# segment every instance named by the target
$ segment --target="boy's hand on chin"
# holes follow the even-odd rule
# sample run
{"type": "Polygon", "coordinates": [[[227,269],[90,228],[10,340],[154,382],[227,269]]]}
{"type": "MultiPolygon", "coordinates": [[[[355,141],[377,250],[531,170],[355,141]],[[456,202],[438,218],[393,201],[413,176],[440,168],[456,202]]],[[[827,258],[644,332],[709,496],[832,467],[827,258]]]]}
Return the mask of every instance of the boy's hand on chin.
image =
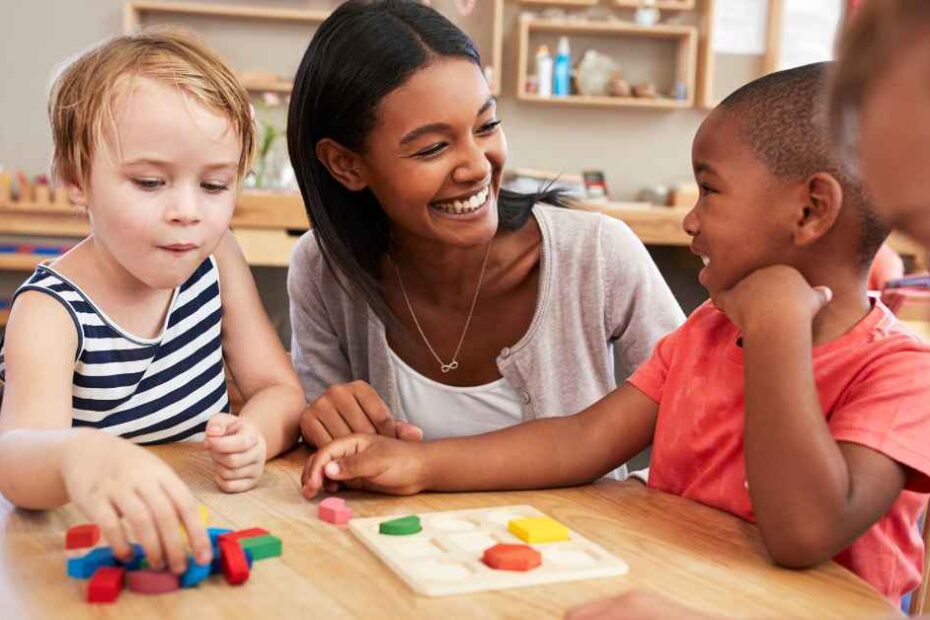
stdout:
{"type": "Polygon", "coordinates": [[[754,271],[731,288],[714,296],[713,302],[743,333],[752,329],[764,329],[778,322],[788,321],[794,324],[805,322],[809,324],[822,308],[832,300],[832,291],[826,286],[812,287],[796,269],[783,265],[775,265],[754,271]]]}

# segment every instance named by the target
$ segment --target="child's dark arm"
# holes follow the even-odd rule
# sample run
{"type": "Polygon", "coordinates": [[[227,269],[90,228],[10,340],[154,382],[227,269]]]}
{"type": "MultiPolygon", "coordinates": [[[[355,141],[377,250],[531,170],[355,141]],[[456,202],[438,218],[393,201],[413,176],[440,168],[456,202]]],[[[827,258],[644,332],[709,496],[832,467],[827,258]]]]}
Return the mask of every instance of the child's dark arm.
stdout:
{"type": "Polygon", "coordinates": [[[792,323],[786,315],[783,320],[758,330],[744,332],[746,403],[745,451],[747,475],[754,512],[768,550],[775,561],[788,566],[803,567],[827,560],[849,545],[889,509],[904,487],[906,474],[903,467],[887,456],[861,445],[837,442],[832,436],[819,402],[813,375],[811,329],[802,323],[792,323]]]}
{"type": "Polygon", "coordinates": [[[311,497],[324,485],[324,477],[336,480],[354,480],[361,486],[382,492],[405,494],[429,489],[448,491],[538,488],[586,483],[623,463],[650,444],[655,428],[658,405],[632,386],[624,385],[577,415],[536,420],[499,431],[471,437],[448,439],[419,444],[370,435],[352,435],[327,445],[309,459],[304,476],[304,493],[311,497]]]}
{"type": "Polygon", "coordinates": [[[906,469],[887,456],[858,444],[837,442],[832,435],[818,397],[812,361],[812,321],[830,297],[811,288],[799,273],[781,265],[757,271],[715,301],[742,330],[745,370],[745,454],[747,479],[754,513],[768,551],[776,563],[801,568],[827,560],[846,547],[887,512],[905,485],[906,469]]]}

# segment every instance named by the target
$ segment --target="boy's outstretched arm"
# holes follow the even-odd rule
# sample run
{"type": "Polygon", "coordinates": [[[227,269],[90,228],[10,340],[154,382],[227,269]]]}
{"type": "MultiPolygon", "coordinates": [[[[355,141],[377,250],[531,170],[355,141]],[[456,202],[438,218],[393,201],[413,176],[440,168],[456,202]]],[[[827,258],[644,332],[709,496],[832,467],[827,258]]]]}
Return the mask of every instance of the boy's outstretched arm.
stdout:
{"type": "Polygon", "coordinates": [[[405,442],[374,435],[352,435],[329,444],[310,457],[304,471],[304,494],[312,498],[329,480],[348,481],[352,485],[385,493],[410,494],[425,490],[450,491],[537,488],[587,483],[621,464],[652,443],[659,405],[631,385],[625,384],[577,415],[540,419],[482,435],[420,443],[405,442]]]}
{"type": "Polygon", "coordinates": [[[885,455],[859,444],[837,442],[833,437],[820,404],[812,365],[812,320],[830,300],[831,293],[811,288],[798,271],[781,265],[754,272],[715,302],[742,330],[745,371],[745,452],[747,477],[753,509],[762,537],[773,560],[788,567],[807,567],[829,559],[848,546],[886,513],[904,488],[906,469],[885,455]]]}
{"type": "Polygon", "coordinates": [[[265,461],[292,447],[298,439],[300,414],[305,405],[303,390],[289,359],[263,307],[250,270],[232,233],[228,231],[214,253],[218,265],[223,309],[223,354],[230,371],[246,402],[238,417],[221,414],[211,419],[206,431],[206,445],[214,460],[217,485],[226,492],[241,492],[255,485],[263,470],[265,461]]]}

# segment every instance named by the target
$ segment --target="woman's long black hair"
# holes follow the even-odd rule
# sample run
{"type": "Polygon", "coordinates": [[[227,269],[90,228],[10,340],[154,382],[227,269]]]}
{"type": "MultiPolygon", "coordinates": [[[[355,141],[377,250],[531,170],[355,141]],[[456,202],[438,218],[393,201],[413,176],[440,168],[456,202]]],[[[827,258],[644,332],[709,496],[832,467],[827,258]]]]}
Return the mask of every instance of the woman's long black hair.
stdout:
{"type": "MultiPolygon", "coordinates": [[[[383,298],[378,269],[389,247],[389,219],[370,190],[350,191],[334,178],[316,156],[316,144],[326,137],[356,152],[364,152],[366,138],[375,125],[377,108],[382,99],[438,57],[464,58],[481,68],[480,56],[471,38],[435,10],[415,0],[351,0],[339,6],[320,26],[308,46],[297,72],[288,113],[287,132],[289,154],[308,215],[324,259],[341,283],[355,289],[383,320],[392,316],[383,298]]],[[[522,194],[502,189],[498,198],[499,226],[505,230],[519,230],[529,219],[533,205],[540,201],[560,204],[558,192],[545,190],[535,194],[522,194]]]]}

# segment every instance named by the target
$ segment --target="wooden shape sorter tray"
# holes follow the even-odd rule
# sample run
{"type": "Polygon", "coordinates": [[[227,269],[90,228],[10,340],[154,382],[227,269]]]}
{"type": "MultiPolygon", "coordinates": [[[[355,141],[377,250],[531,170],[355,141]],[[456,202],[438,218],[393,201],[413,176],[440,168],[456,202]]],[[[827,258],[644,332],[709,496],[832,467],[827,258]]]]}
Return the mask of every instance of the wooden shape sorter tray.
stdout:
{"type": "Polygon", "coordinates": [[[548,516],[527,504],[477,509],[419,513],[423,531],[409,536],[392,536],[379,533],[379,524],[402,515],[353,519],[349,524],[350,530],[376,555],[419,595],[438,596],[539,585],[549,583],[626,575],[629,565],[571,529],[568,541],[529,545],[542,553],[542,565],[527,572],[495,570],[484,564],[481,559],[484,550],[498,543],[523,544],[521,540],[508,531],[508,523],[513,519],[548,516]]]}

